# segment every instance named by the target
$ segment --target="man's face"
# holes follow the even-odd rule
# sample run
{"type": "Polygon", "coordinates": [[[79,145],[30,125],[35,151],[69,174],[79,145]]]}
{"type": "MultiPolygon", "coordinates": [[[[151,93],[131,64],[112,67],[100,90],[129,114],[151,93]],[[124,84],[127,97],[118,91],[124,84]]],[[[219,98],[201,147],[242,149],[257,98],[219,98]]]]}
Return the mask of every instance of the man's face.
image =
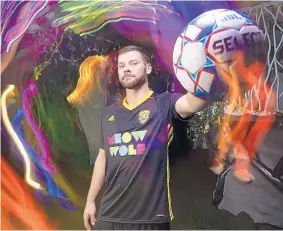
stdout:
{"type": "Polygon", "coordinates": [[[118,58],[118,74],[119,80],[123,87],[127,89],[133,89],[138,88],[147,82],[147,76],[151,71],[151,66],[149,63],[145,63],[141,53],[138,51],[130,51],[123,54],[120,54],[118,58]]]}

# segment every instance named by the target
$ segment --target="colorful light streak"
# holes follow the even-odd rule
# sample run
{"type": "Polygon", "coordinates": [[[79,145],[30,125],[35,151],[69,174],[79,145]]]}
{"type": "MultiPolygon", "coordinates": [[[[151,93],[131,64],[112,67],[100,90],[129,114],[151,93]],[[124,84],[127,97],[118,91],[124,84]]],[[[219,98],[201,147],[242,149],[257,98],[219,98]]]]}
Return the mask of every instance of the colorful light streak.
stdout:
{"type": "MultiPolygon", "coordinates": [[[[70,204],[67,198],[67,197],[66,193],[59,187],[55,180],[55,174],[57,173],[51,173],[45,170],[40,159],[38,154],[30,144],[26,141],[24,132],[22,128],[22,123],[24,115],[24,111],[21,109],[17,109],[12,119],[12,125],[14,129],[24,146],[28,153],[30,158],[35,165],[35,174],[38,179],[46,184],[45,186],[46,190],[50,196],[60,199],[60,203],[67,209],[74,209],[76,208],[70,204]]],[[[43,191],[39,191],[39,195],[45,197],[46,193],[43,191]]],[[[61,184],[66,185],[65,181],[60,181],[61,184]]],[[[78,201],[73,201],[76,202],[78,201]]]]}
{"type": "Polygon", "coordinates": [[[48,5],[49,1],[45,0],[46,1],[33,1],[35,2],[29,1],[13,2],[7,3],[7,7],[3,6],[2,13],[3,17],[0,21],[4,22],[2,28],[2,35],[4,35],[3,41],[2,43],[5,48],[6,46],[6,52],[10,52],[9,51],[13,43],[23,35],[34,20],[43,9],[48,5]],[[13,17],[17,17],[16,22],[10,29],[8,24],[13,17]],[[16,10],[21,9],[18,11],[16,10]]]}
{"type": "Polygon", "coordinates": [[[54,166],[52,165],[51,158],[51,151],[48,142],[44,133],[40,128],[35,119],[33,116],[31,106],[31,97],[37,94],[38,93],[38,89],[35,80],[31,79],[29,79],[25,85],[22,97],[22,105],[27,123],[30,127],[35,135],[38,144],[40,149],[41,160],[43,161],[43,166],[47,171],[54,172],[55,170],[54,166]]]}
{"type": "Polygon", "coordinates": [[[28,184],[32,187],[39,190],[42,190],[43,188],[38,182],[34,181],[31,177],[31,163],[28,154],[25,149],[24,146],[17,135],[12,126],[8,116],[6,103],[7,99],[7,97],[13,95],[14,87],[15,89],[14,85],[9,85],[3,93],[2,96],[1,100],[1,104],[2,116],[3,124],[11,139],[12,139],[16,146],[24,161],[25,165],[25,178],[28,184]]]}
{"type": "Polygon", "coordinates": [[[97,32],[110,23],[123,21],[150,22],[155,23],[159,18],[158,13],[166,11],[166,12],[173,13],[173,11],[169,10],[165,5],[159,4],[154,1],[149,2],[135,1],[109,1],[98,0],[94,1],[84,1],[76,2],[60,1],[60,5],[62,9],[62,12],[69,12],[62,17],[57,19],[56,21],[62,21],[66,23],[71,23],[65,30],[71,30],[80,35],[84,35],[97,32]]]}
{"type": "Polygon", "coordinates": [[[113,19],[109,19],[105,22],[104,22],[96,28],[97,29],[92,30],[88,27],[84,28],[82,28],[79,30],[75,32],[78,33],[82,36],[95,33],[97,32],[107,25],[113,23],[115,23],[123,21],[127,21],[142,22],[150,22],[154,24],[156,23],[155,20],[147,19],[140,19],[131,17],[119,17],[121,18],[113,19]],[[87,32],[82,32],[86,30],[91,30],[87,32]]]}

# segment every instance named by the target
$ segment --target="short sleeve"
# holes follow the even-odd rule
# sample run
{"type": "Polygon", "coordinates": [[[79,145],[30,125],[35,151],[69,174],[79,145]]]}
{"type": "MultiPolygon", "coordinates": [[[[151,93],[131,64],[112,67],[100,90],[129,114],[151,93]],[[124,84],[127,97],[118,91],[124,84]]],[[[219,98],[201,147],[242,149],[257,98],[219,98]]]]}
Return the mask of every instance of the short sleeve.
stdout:
{"type": "Polygon", "coordinates": [[[183,96],[185,94],[175,93],[169,93],[169,105],[168,118],[171,123],[172,118],[173,120],[175,119],[179,119],[183,120],[182,119],[177,112],[175,107],[177,100],[183,96]]]}
{"type": "Polygon", "coordinates": [[[162,94],[158,97],[159,99],[157,103],[161,111],[166,114],[168,122],[169,122],[171,125],[174,120],[186,120],[188,119],[183,119],[177,112],[175,106],[178,99],[184,95],[185,94],[175,93],[171,93],[167,92],[162,94]]]}
{"type": "Polygon", "coordinates": [[[171,124],[174,120],[180,120],[185,122],[189,120],[192,116],[190,116],[186,118],[182,118],[178,113],[176,110],[176,107],[175,107],[177,100],[183,96],[184,96],[184,94],[176,93],[168,93],[168,99],[167,104],[169,101],[168,116],[168,120],[171,124]]]}

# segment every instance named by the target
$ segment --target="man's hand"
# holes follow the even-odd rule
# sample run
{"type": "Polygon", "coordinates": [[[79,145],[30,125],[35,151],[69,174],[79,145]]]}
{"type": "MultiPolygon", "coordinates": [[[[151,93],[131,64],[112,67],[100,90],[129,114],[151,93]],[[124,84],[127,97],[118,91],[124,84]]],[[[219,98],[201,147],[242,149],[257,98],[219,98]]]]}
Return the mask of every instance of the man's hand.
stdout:
{"type": "Polygon", "coordinates": [[[88,230],[92,230],[91,224],[93,227],[96,221],[95,215],[96,211],[96,209],[95,202],[91,201],[87,201],[84,212],[83,217],[85,228],[88,230]]]}

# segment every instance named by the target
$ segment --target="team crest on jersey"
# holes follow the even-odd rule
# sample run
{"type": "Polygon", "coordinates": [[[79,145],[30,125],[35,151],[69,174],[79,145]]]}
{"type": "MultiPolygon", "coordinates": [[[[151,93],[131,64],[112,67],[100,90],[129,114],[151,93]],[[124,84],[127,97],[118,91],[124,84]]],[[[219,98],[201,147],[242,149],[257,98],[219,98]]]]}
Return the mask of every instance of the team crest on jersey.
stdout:
{"type": "Polygon", "coordinates": [[[150,114],[150,110],[143,110],[139,112],[139,121],[142,125],[143,124],[148,121],[150,114]]]}

